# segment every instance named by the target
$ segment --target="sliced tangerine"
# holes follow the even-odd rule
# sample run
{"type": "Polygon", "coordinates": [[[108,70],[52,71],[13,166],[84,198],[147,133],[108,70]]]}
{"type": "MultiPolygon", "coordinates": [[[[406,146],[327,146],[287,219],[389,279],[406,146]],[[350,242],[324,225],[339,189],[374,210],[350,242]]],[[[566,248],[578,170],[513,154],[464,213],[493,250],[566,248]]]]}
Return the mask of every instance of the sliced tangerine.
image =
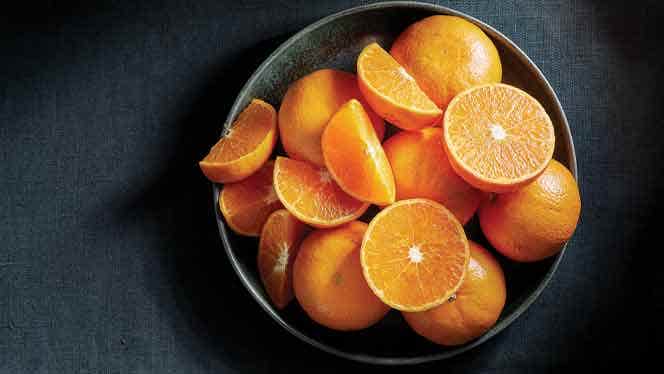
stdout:
{"type": "Polygon", "coordinates": [[[401,311],[424,311],[441,304],[457,291],[464,278],[469,258],[469,245],[462,226],[450,211],[442,205],[427,199],[410,199],[397,202],[385,208],[373,218],[364,237],[361,249],[361,261],[365,278],[373,291],[383,302],[401,311]]]}
{"type": "Polygon", "coordinates": [[[264,223],[272,212],[283,207],[276,194],[273,187],[273,177],[274,161],[268,161],[256,172],[250,176],[238,182],[224,185],[219,197],[219,204],[220,210],[227,223],[236,233],[249,236],[258,236],[264,223]]]}
{"type": "Polygon", "coordinates": [[[323,133],[321,143],[326,166],[334,179],[345,192],[359,200],[380,205],[386,205],[395,201],[395,188],[394,179],[390,165],[369,118],[362,105],[359,101],[352,99],[345,104],[333,115],[323,133]]]}
{"type": "Polygon", "coordinates": [[[444,144],[451,163],[456,172],[471,185],[488,192],[508,192],[529,183],[542,173],[552,158],[555,145],[555,135],[551,120],[540,103],[525,92],[515,87],[504,84],[487,84],[463,91],[451,101],[444,115],[444,144]]]}
{"type": "Polygon", "coordinates": [[[285,209],[280,209],[271,214],[263,227],[260,238],[258,257],[258,267],[261,278],[266,291],[277,308],[282,309],[294,298],[292,282],[292,267],[301,242],[308,231],[306,225],[299,221],[285,209]]]}
{"type": "Polygon", "coordinates": [[[374,111],[391,123],[401,128],[409,130],[417,129],[434,124],[441,119],[443,112],[427,96],[412,76],[387,52],[376,43],[372,43],[364,48],[357,60],[358,79],[360,90],[371,107],[374,111]]]}
{"type": "Polygon", "coordinates": [[[318,167],[307,162],[295,160],[284,157],[277,157],[274,170],[274,186],[278,197],[286,209],[303,222],[321,228],[337,226],[354,220],[364,213],[369,205],[354,198],[343,191],[336,183],[327,169],[318,167]]]}
{"type": "Polygon", "coordinates": [[[277,139],[277,117],[275,109],[270,104],[258,99],[253,99],[249,105],[241,112],[233,124],[216,144],[210,150],[208,154],[199,164],[202,171],[209,180],[219,183],[227,183],[239,181],[254,173],[266,162],[273,150],[277,139]]]}

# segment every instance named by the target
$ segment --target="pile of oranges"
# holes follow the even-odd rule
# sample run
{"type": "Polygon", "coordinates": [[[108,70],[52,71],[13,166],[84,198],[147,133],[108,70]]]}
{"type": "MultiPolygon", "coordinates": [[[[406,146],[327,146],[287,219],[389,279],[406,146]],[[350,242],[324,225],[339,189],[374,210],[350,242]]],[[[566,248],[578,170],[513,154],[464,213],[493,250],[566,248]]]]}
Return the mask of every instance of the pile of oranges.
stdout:
{"type": "Polygon", "coordinates": [[[199,165],[209,180],[223,184],[218,205],[229,227],[239,234],[258,237],[258,269],[266,291],[276,308],[283,308],[294,298],[313,320],[332,329],[347,331],[366,328],[382,319],[390,309],[400,310],[409,327],[426,338],[441,345],[461,345],[484,334],[500,317],[507,293],[503,271],[493,253],[467,238],[463,225],[477,213],[482,231],[495,250],[512,261],[533,262],[555,255],[575,231],[580,212],[580,197],[575,179],[563,165],[552,159],[555,146],[554,129],[548,114],[536,99],[516,87],[501,83],[502,69],[499,55],[492,41],[475,25],[456,16],[431,16],[411,25],[396,39],[389,52],[376,43],[368,44],[357,58],[357,74],[329,69],[312,72],[290,85],[277,112],[269,103],[254,98],[199,165]],[[270,160],[279,137],[286,154],[270,160]],[[387,123],[397,128],[384,142],[387,123]],[[364,214],[372,204],[378,214],[364,214]]]}

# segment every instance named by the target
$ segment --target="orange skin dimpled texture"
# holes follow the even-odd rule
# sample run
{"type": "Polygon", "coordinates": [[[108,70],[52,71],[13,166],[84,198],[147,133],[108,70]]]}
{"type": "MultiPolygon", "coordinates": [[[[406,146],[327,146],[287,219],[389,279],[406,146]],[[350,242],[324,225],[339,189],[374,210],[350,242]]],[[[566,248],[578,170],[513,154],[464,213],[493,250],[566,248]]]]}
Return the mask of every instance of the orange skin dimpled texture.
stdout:
{"type": "Polygon", "coordinates": [[[456,175],[449,162],[442,143],[442,129],[429,127],[418,131],[402,131],[390,137],[383,145],[386,154],[393,171],[396,187],[396,196],[397,200],[413,198],[427,198],[441,203],[453,213],[462,224],[467,223],[476,211],[483,197],[483,193],[473,187],[456,175]]]}
{"type": "Polygon", "coordinates": [[[527,262],[537,261],[557,254],[576,229],[581,209],[581,201],[577,184],[571,172],[556,160],[552,160],[542,174],[533,182],[514,192],[496,195],[482,204],[478,213],[482,230],[486,237],[497,250],[507,257],[516,261],[527,262]]]}
{"type": "MultiPolygon", "coordinates": [[[[310,162],[318,166],[325,166],[321,148],[321,136],[330,118],[343,104],[352,99],[364,100],[359,90],[356,75],[347,72],[331,69],[323,69],[314,72],[302,78],[290,85],[284,97],[279,110],[279,130],[282,143],[286,152],[291,158],[310,162]]],[[[384,121],[370,109],[368,113],[378,137],[382,140],[385,130],[384,121]]]]}
{"type": "Polygon", "coordinates": [[[411,25],[401,33],[391,47],[390,53],[415,79],[420,87],[436,105],[444,110],[455,95],[471,87],[483,84],[500,82],[502,78],[502,68],[498,52],[492,41],[480,28],[468,21],[456,16],[438,15],[426,18],[411,25]]]}
{"type": "Polygon", "coordinates": [[[331,329],[346,331],[364,329],[381,320],[389,310],[388,306],[381,302],[370,290],[363,276],[360,261],[360,246],[367,226],[364,222],[355,221],[333,229],[320,229],[309,234],[301,244],[299,253],[295,261],[293,277],[295,296],[306,313],[316,322],[331,329]]]}
{"type": "Polygon", "coordinates": [[[499,263],[486,249],[471,241],[470,246],[470,259],[465,280],[453,298],[439,306],[423,312],[403,313],[405,319],[415,332],[435,343],[448,346],[461,345],[480,336],[490,329],[497,321],[505,304],[506,296],[506,287],[504,275],[499,263]]]}

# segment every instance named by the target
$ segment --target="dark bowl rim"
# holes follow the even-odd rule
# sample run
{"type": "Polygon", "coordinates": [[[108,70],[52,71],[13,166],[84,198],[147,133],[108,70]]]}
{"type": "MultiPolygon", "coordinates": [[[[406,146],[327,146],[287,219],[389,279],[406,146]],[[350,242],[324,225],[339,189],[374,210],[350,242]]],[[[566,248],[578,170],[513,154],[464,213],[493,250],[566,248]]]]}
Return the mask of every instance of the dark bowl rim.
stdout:
{"type": "MultiPolygon", "coordinates": [[[[303,341],[326,352],[349,360],[372,364],[393,365],[403,365],[423,363],[451,358],[480,345],[506,328],[528,309],[539,296],[552,278],[559,265],[566,250],[567,243],[556,256],[551,266],[534,291],[510,314],[501,320],[482,336],[464,345],[439,353],[415,357],[380,357],[364,354],[348,353],[312,338],[290,325],[276,313],[266,300],[264,300],[252,286],[241,268],[238,260],[233,252],[225,225],[217,209],[218,203],[219,185],[212,183],[213,205],[218,228],[224,248],[232,266],[243,285],[265,312],[287,331],[303,341]]],[[[564,125],[564,135],[570,146],[568,155],[570,162],[569,169],[578,181],[576,155],[570,128],[564,111],[554,90],[539,68],[515,43],[491,26],[462,12],[440,5],[411,1],[388,1],[352,7],[332,14],[310,24],[285,41],[266,58],[250,77],[240,91],[223,125],[228,126],[240,111],[241,99],[273,60],[294,43],[312,31],[328,23],[349,15],[370,10],[398,7],[416,8],[442,14],[459,16],[475,24],[491,37],[499,40],[506,46],[523,62],[532,69],[543,84],[547,95],[554,100],[555,108],[559,113],[564,125]]]]}

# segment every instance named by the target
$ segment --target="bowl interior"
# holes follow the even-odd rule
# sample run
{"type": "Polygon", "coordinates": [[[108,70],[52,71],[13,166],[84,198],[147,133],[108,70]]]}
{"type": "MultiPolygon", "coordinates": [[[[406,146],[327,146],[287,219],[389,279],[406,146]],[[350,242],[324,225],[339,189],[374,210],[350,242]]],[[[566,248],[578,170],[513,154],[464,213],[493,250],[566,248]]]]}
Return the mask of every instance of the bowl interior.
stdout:
{"type": "MultiPolygon", "coordinates": [[[[333,68],[354,72],[356,58],[364,46],[375,41],[387,49],[399,33],[413,22],[434,14],[452,14],[464,17],[481,27],[492,39],[499,50],[503,69],[503,81],[521,88],[539,100],[550,115],[556,130],[556,143],[555,158],[567,166],[577,175],[573,146],[564,114],[555,95],[541,73],[523,53],[500,33],[472,18],[443,7],[426,4],[387,3],[351,9],[326,18],[308,27],[284,43],[257,70],[239,95],[226,122],[227,127],[253,97],[263,98],[278,107],[290,83],[307,74],[322,68],[333,68]]],[[[256,266],[257,239],[239,236],[227,229],[217,208],[218,185],[213,190],[218,224],[225,248],[236,271],[247,288],[266,311],[291,333],[327,351],[350,359],[378,363],[414,363],[450,357],[479,344],[507,326],[536,298],[554,272],[561,255],[533,264],[518,264],[505,259],[492,249],[481,233],[476,217],[465,226],[469,237],[490,249],[500,261],[504,269],[507,283],[507,301],[499,322],[484,336],[461,347],[447,348],[435,345],[413,333],[396,310],[391,311],[384,320],[365,330],[357,332],[336,332],[320,326],[310,320],[295,301],[282,311],[274,309],[262,287],[256,266]]]]}

